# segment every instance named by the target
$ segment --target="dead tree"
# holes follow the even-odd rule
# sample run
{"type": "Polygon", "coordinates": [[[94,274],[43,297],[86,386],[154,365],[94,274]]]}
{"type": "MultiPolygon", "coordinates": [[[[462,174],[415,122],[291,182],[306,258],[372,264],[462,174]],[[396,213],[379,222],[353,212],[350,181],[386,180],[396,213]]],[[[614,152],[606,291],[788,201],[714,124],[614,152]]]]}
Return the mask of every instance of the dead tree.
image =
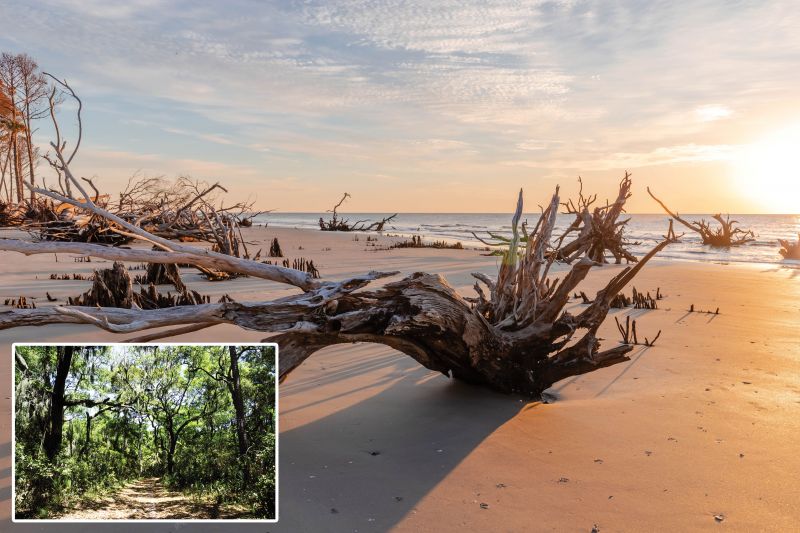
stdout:
{"type": "Polygon", "coordinates": [[[347,199],[351,197],[349,193],[345,192],[339,202],[334,206],[332,210],[328,210],[333,214],[327,222],[320,216],[319,223],[321,231],[379,231],[383,231],[385,224],[396,217],[397,213],[378,221],[367,224],[370,220],[359,220],[352,224],[346,219],[342,219],[338,218],[337,210],[347,199]]]}
{"type": "MultiPolygon", "coordinates": [[[[115,260],[192,264],[231,270],[296,286],[303,292],[267,302],[246,303],[230,302],[150,310],[61,306],[34,310],[23,309],[0,312],[0,328],[59,323],[92,324],[111,332],[126,333],[168,326],[196,326],[230,323],[244,328],[279,334],[272,338],[281,345],[280,375],[285,376],[318,349],[337,343],[372,342],[385,344],[409,355],[425,367],[462,380],[506,392],[515,392],[535,397],[561,379],[625,361],[631,346],[622,345],[601,352],[597,332],[608,312],[611,300],[631,281],[648,260],[675,239],[671,232],[634,266],[623,269],[596,296],[592,304],[575,316],[564,310],[570,295],[596,263],[584,256],[559,280],[548,275],[557,254],[548,253],[559,204],[557,190],[524,247],[515,242],[506,251],[496,280],[476,273],[478,298],[465,300],[439,275],[420,272],[373,290],[363,290],[370,282],[397,274],[392,272],[373,272],[337,282],[315,281],[311,275],[296,270],[223,255],[160,239],[92,204],[87,194],[84,198],[90,209],[110,218],[138,237],[172,247],[168,252],[118,248],[81,243],[40,242],[32,243],[12,239],[0,240],[0,249],[30,254],[74,252],[115,260]],[[480,283],[489,291],[488,298],[480,283]]],[[[512,223],[517,235],[523,204],[521,195],[512,223]]],[[[40,189],[39,194],[57,194],[40,189]]]]}
{"type": "Polygon", "coordinates": [[[778,241],[781,247],[779,252],[784,259],[800,260],[800,233],[798,236],[798,241],[794,242],[788,241],[789,240],[779,239],[778,241]]]}
{"type": "MultiPolygon", "coordinates": [[[[520,238],[520,220],[523,210],[522,190],[512,220],[512,238],[503,255],[496,279],[476,272],[476,298],[463,298],[441,275],[420,272],[369,290],[369,283],[392,276],[398,272],[371,272],[339,281],[318,281],[308,272],[233,256],[171,241],[152,233],[96,204],[71,172],[61,144],[52,143],[58,167],[80,198],[37,187],[35,193],[84,209],[117,225],[122,232],[161,249],[122,248],[85,243],[0,239],[0,250],[29,254],[74,253],[117,261],[183,264],[246,275],[296,287],[299,292],[269,301],[208,303],[155,309],[85,306],[60,306],[32,309],[0,310],[0,329],[51,324],[91,324],[108,331],[121,334],[174,326],[172,334],[224,323],[276,335],[270,338],[281,345],[279,371],[282,378],[321,348],[340,343],[371,342],[387,345],[409,356],[427,368],[464,381],[501,391],[536,397],[559,380],[626,361],[632,346],[622,345],[601,351],[598,331],[608,314],[611,301],[658,252],[676,239],[672,231],[636,264],[622,269],[596,295],[592,303],[575,315],[565,310],[571,295],[597,263],[586,250],[559,279],[551,275],[551,268],[569,236],[552,241],[560,202],[558,187],[523,244],[520,238]]],[[[620,214],[631,183],[625,179],[620,190],[621,203],[603,211],[620,214]]]]}
{"type": "Polygon", "coordinates": [[[580,188],[577,202],[569,201],[561,204],[565,209],[565,213],[574,215],[575,219],[559,239],[559,243],[566,243],[562,246],[558,246],[557,260],[569,263],[580,257],[586,256],[599,263],[607,263],[607,253],[614,257],[616,265],[624,260],[628,263],[634,263],[639,260],[629,252],[628,247],[635,243],[628,242],[624,233],[625,228],[630,219],[618,220],[624,210],[624,206],[631,193],[631,182],[630,175],[627,171],[620,184],[618,198],[612,203],[592,208],[597,199],[597,195],[584,196],[582,179],[579,178],[580,188]],[[577,237],[570,241],[566,241],[572,233],[578,233],[577,237]]]}
{"type": "Polygon", "coordinates": [[[720,227],[716,228],[712,228],[709,222],[702,219],[698,221],[688,221],[680,217],[679,214],[673,212],[659,199],[652,193],[648,186],[647,190],[650,195],[664,210],[669,216],[691,230],[699,234],[704,245],[708,245],[719,248],[728,248],[734,246],[738,246],[755,241],[755,233],[751,230],[745,230],[735,227],[738,221],[730,219],[729,214],[724,217],[720,214],[715,214],[712,218],[718,222],[720,227]]]}
{"type": "MultiPolygon", "coordinates": [[[[585,257],[602,264],[608,262],[608,255],[612,255],[617,265],[624,260],[627,264],[639,261],[627,248],[641,243],[630,243],[625,236],[625,228],[630,219],[619,220],[627,200],[631,195],[631,182],[630,175],[627,171],[620,184],[618,196],[614,202],[592,208],[597,199],[596,195],[584,196],[582,179],[579,178],[580,189],[577,201],[569,200],[560,204],[565,210],[565,214],[575,215],[575,219],[557,239],[553,252],[557,261],[569,264],[580,258],[585,257]]],[[[516,236],[508,237],[489,232],[490,240],[483,238],[472,232],[473,236],[483,243],[495,247],[508,245],[516,236]]],[[[521,228],[523,236],[519,237],[520,242],[527,242],[527,228],[524,223],[521,228]]]]}

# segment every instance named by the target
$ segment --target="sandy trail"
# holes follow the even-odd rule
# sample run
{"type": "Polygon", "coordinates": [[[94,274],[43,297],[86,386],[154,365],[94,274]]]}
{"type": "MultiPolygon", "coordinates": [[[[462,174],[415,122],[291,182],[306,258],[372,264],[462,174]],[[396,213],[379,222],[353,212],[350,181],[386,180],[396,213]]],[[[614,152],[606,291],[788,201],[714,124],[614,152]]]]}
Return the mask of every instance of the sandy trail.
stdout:
{"type": "Polygon", "coordinates": [[[133,519],[174,519],[197,518],[219,518],[219,509],[213,505],[196,501],[186,494],[170,491],[163,486],[159,477],[141,479],[126,484],[115,494],[106,496],[99,500],[82,502],[74,509],[59,517],[63,519],[84,520],[133,519]]]}

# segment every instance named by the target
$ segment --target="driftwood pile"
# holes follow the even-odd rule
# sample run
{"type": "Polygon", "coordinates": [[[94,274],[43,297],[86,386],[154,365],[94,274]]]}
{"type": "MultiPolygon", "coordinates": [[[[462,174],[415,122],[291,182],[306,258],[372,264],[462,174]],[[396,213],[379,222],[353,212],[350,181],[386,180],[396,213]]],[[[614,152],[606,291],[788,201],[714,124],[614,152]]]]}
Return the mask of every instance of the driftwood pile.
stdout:
{"type": "Polygon", "coordinates": [[[141,178],[135,177],[130,180],[110,209],[124,219],[135,223],[151,233],[164,238],[179,240],[183,242],[204,241],[219,244],[220,233],[241,226],[248,227],[252,226],[252,218],[262,213],[252,211],[252,203],[241,202],[226,206],[218,195],[229,191],[219,183],[209,184],[183,176],[171,182],[162,178],[141,178]]]}
{"type": "MultiPolygon", "coordinates": [[[[32,231],[41,239],[46,240],[81,242],[91,242],[118,245],[130,242],[132,238],[113,232],[113,225],[101,217],[94,215],[76,215],[73,206],[66,204],[56,204],[48,199],[39,198],[25,200],[22,204],[13,204],[0,202],[0,227],[17,227],[32,231]]],[[[94,201],[100,201],[95,197],[94,201]]]]}
{"type": "MultiPolygon", "coordinates": [[[[587,307],[575,316],[564,310],[572,293],[597,262],[585,255],[557,280],[548,275],[555,258],[551,237],[560,205],[558,188],[523,246],[518,239],[523,204],[521,193],[512,222],[514,239],[504,254],[496,280],[476,272],[476,298],[464,299],[438,274],[417,273],[373,290],[365,290],[367,283],[396,274],[372,272],[337,282],[320,282],[307,272],[216,253],[165,240],[125,221],[119,222],[126,231],[172,249],[168,252],[73,243],[31,243],[10,239],[0,240],[0,249],[28,253],[80,253],[113,260],[186,264],[239,273],[300,287],[302,293],[269,302],[250,303],[224,302],[155,309],[119,308],[133,298],[127,286],[115,277],[103,283],[122,295],[122,300],[90,300],[88,305],[29,310],[16,309],[0,313],[0,328],[53,323],[89,323],[110,331],[123,333],[179,325],[178,332],[226,322],[279,335],[270,338],[281,345],[280,374],[284,376],[320,348],[336,343],[365,341],[385,344],[407,354],[426,367],[452,377],[507,392],[516,392],[535,397],[558,380],[625,361],[632,346],[625,344],[601,351],[597,331],[609,312],[611,301],[653,256],[676,239],[672,231],[639,262],[615,275],[587,307]]],[[[92,210],[117,222],[114,215],[94,205],[92,210]]],[[[627,178],[620,185],[625,190],[629,185],[627,178]]],[[[124,268],[118,268],[119,275],[127,274],[124,268]]]]}
{"type": "MultiPolygon", "coordinates": [[[[319,349],[339,343],[369,342],[385,344],[411,357],[425,367],[456,379],[509,393],[538,397],[556,381],[626,361],[633,346],[624,343],[601,351],[597,335],[613,300],[654,256],[677,238],[670,229],[662,240],[636,263],[621,270],[597,293],[592,303],[574,315],[565,309],[571,295],[599,262],[598,251],[625,242],[616,238],[625,222],[618,221],[630,192],[630,176],[624,178],[616,201],[594,211],[590,217],[577,216],[578,224],[559,238],[553,236],[561,200],[558,187],[531,230],[519,227],[524,205],[521,190],[512,219],[512,235],[502,257],[496,278],[475,272],[475,298],[464,298],[441,275],[418,272],[369,290],[369,283],[399,274],[395,272],[369,272],[338,281],[320,281],[308,272],[221,253],[170,240],[96,204],[70,169],[71,156],[65,156],[61,139],[51,145],[55,152],[54,166],[76,192],[61,193],[31,186],[34,193],[87,210],[115,225],[129,235],[160,247],[161,251],[83,243],[0,239],[0,250],[31,254],[71,253],[133,263],[190,264],[200,268],[249,276],[291,286],[299,290],[268,301],[203,303],[148,309],[136,303],[128,272],[121,263],[111,268],[111,274],[95,274],[96,291],[78,305],[0,311],[0,329],[49,324],[91,324],[110,332],[126,334],[137,331],[175,327],[137,338],[140,342],[224,323],[271,334],[270,340],[280,344],[279,374],[284,377],[319,349]],[[549,274],[558,257],[573,265],[557,278],[549,274]]],[[[576,212],[589,211],[588,200],[578,200],[576,212]]]]}
{"type": "Polygon", "coordinates": [[[755,241],[755,233],[751,230],[746,230],[736,227],[739,221],[734,220],[730,220],[730,216],[723,217],[721,214],[716,214],[711,217],[719,223],[719,227],[715,228],[711,227],[710,223],[704,220],[694,221],[688,221],[682,218],[676,213],[672,212],[667,206],[652,193],[648,186],[647,190],[650,195],[664,210],[672,218],[691,230],[699,234],[703,244],[718,248],[726,248],[743,245],[747,243],[755,241]]]}
{"type": "Polygon", "coordinates": [[[326,221],[321,217],[318,221],[321,231],[343,231],[347,232],[354,231],[383,231],[385,224],[393,219],[398,215],[396,213],[388,217],[383,218],[379,221],[369,223],[369,220],[360,220],[351,224],[347,219],[339,219],[337,209],[344,203],[347,198],[352,197],[346,191],[340,201],[329,212],[333,213],[330,219],[326,221]]]}

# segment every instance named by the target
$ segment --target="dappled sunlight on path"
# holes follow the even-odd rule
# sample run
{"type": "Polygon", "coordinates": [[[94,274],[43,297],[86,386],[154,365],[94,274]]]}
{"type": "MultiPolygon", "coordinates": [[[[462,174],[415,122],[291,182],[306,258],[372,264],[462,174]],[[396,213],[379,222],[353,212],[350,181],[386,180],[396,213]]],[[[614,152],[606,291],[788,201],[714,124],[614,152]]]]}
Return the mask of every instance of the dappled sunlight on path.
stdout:
{"type": "Polygon", "coordinates": [[[196,499],[189,495],[179,492],[169,491],[161,482],[161,478],[144,478],[124,485],[118,492],[95,501],[85,501],[58,518],[78,520],[191,519],[238,518],[234,514],[221,512],[219,505],[196,499]]]}

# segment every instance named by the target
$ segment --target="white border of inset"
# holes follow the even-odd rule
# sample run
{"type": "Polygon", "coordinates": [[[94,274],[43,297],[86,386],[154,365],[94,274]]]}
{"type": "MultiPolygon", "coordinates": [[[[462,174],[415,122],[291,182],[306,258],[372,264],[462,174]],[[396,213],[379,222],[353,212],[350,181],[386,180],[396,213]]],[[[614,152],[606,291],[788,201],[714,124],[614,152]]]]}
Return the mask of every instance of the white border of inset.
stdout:
{"type": "Polygon", "coordinates": [[[12,453],[11,496],[11,519],[13,523],[277,523],[279,519],[279,495],[280,491],[279,476],[280,457],[279,452],[279,392],[278,361],[279,347],[277,343],[242,342],[158,342],[144,343],[98,342],[94,343],[82,342],[21,342],[12,344],[11,361],[13,371],[12,378],[11,409],[12,413],[11,442],[12,453]],[[275,488],[275,517],[271,519],[115,519],[96,520],[86,519],[16,519],[16,459],[15,454],[16,432],[16,373],[15,354],[17,345],[22,346],[271,346],[275,348],[275,358],[274,362],[275,374],[275,488]]]}

